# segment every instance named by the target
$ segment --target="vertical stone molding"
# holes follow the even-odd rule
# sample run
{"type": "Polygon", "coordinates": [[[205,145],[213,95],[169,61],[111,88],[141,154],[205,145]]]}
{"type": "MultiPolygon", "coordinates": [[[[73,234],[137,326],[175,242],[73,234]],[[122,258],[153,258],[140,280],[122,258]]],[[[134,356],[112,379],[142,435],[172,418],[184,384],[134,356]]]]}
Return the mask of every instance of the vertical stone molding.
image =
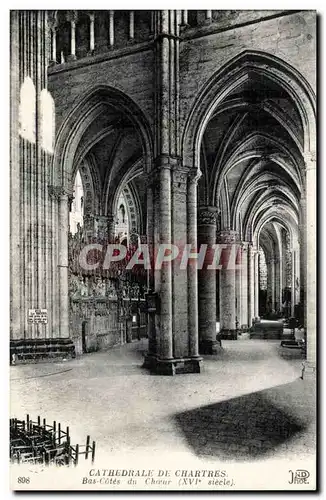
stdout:
{"type": "MultiPolygon", "coordinates": [[[[146,180],[147,188],[147,241],[151,263],[151,268],[147,274],[147,286],[150,293],[154,292],[155,286],[154,271],[153,267],[154,261],[154,239],[155,217],[155,203],[156,179],[154,175],[148,175],[146,180]]],[[[155,312],[148,312],[148,319],[147,329],[148,337],[148,354],[155,357],[158,353],[157,346],[157,340],[155,320],[155,312]]]]}
{"type": "Polygon", "coordinates": [[[218,235],[218,243],[223,244],[227,247],[222,254],[226,256],[222,258],[222,267],[220,271],[220,332],[221,338],[235,340],[237,339],[236,310],[236,285],[235,262],[229,263],[232,265],[226,264],[234,253],[233,245],[237,244],[238,240],[237,232],[232,230],[221,230],[218,235]]]}
{"type": "MultiPolygon", "coordinates": [[[[198,271],[198,293],[199,315],[199,350],[200,354],[213,354],[217,352],[218,344],[216,337],[216,270],[206,268],[212,262],[207,251],[204,263],[203,268],[198,271]]],[[[216,244],[216,238],[217,208],[211,206],[199,207],[198,216],[198,245],[206,244],[208,249],[216,244]]]]}
{"type": "Polygon", "coordinates": [[[57,28],[56,26],[52,26],[51,30],[52,48],[52,62],[55,63],[57,62],[56,49],[57,28]]]}
{"type": "Polygon", "coordinates": [[[240,298],[240,311],[239,318],[240,328],[244,329],[248,329],[248,243],[244,242],[241,245],[241,269],[240,271],[241,275],[240,298]]]}
{"type": "Polygon", "coordinates": [[[75,60],[76,58],[76,33],[77,15],[78,17],[77,11],[70,11],[68,14],[67,19],[69,19],[70,23],[70,54],[68,58],[68,60],[75,60]]]}
{"type": "MultiPolygon", "coordinates": [[[[160,272],[160,346],[159,350],[160,360],[165,361],[171,361],[173,357],[172,324],[172,267],[171,262],[163,262],[160,272]]],[[[160,244],[171,244],[171,170],[166,165],[162,165],[159,172],[159,179],[160,199],[159,208],[160,230],[160,244]]]]}
{"type": "Polygon", "coordinates": [[[295,248],[297,249],[292,249],[291,254],[292,259],[291,266],[291,316],[294,317],[295,315],[295,307],[300,301],[300,253],[299,248],[295,248]]]}
{"type": "Polygon", "coordinates": [[[134,40],[134,11],[130,11],[129,16],[129,40],[134,40]]]}
{"type": "Polygon", "coordinates": [[[114,45],[114,10],[109,10],[109,46],[111,49],[114,45]]]}
{"type": "Polygon", "coordinates": [[[95,15],[94,13],[90,13],[89,15],[90,21],[90,44],[89,49],[92,54],[95,48],[95,15]]]}
{"type": "Polygon", "coordinates": [[[282,308],[282,263],[279,257],[274,258],[275,266],[275,308],[276,312],[280,312],[282,308]]]}
{"type": "MultiPolygon", "coordinates": [[[[242,285],[242,270],[239,266],[239,268],[235,269],[235,291],[236,313],[236,328],[239,329],[241,328],[241,319],[242,297],[241,293],[242,285]]],[[[238,260],[238,264],[240,267],[240,261],[241,257],[239,254],[238,260]]],[[[241,255],[242,251],[241,247],[239,247],[239,248],[239,252],[241,255]]]]}
{"type": "Polygon", "coordinates": [[[60,322],[60,338],[69,338],[69,297],[68,274],[68,241],[69,219],[69,193],[63,189],[58,192],[59,200],[59,257],[58,261],[59,275],[59,300],[60,322]]]}
{"type": "MultiPolygon", "coordinates": [[[[255,319],[259,319],[259,252],[256,250],[254,254],[254,306],[254,311],[255,319]]],[[[275,303],[274,306],[275,308],[275,303]]]]}
{"type": "Polygon", "coordinates": [[[57,208],[58,234],[58,240],[57,253],[58,257],[57,264],[57,274],[58,278],[56,281],[58,287],[56,291],[56,298],[58,302],[58,311],[59,315],[58,322],[58,331],[56,336],[62,338],[69,338],[69,294],[68,271],[68,242],[69,220],[69,200],[72,195],[72,193],[61,186],[49,186],[49,193],[57,208]]]}
{"type": "MultiPolygon", "coordinates": [[[[197,359],[199,355],[199,343],[198,316],[199,312],[198,305],[198,273],[196,263],[193,262],[188,264],[188,320],[189,342],[189,356],[197,359]]],[[[191,246],[191,252],[197,252],[197,187],[198,181],[201,175],[200,171],[194,168],[194,171],[190,172],[188,177],[187,196],[187,241],[191,246]]]]}
{"type": "Polygon", "coordinates": [[[188,169],[182,167],[179,160],[173,162],[171,172],[171,181],[172,185],[171,196],[171,221],[172,241],[179,251],[179,256],[172,263],[173,293],[172,299],[173,315],[173,347],[174,357],[178,359],[189,356],[188,304],[188,269],[180,265],[184,247],[188,242],[187,200],[188,178],[188,169]]]}
{"type": "Polygon", "coordinates": [[[248,245],[248,327],[251,328],[255,317],[254,289],[255,276],[254,271],[254,249],[251,241],[248,245]]]}
{"type": "Polygon", "coordinates": [[[307,345],[306,358],[306,362],[304,366],[303,376],[306,377],[314,373],[315,375],[317,358],[316,353],[316,337],[317,333],[316,316],[316,287],[317,283],[316,270],[316,177],[316,154],[311,152],[305,155],[306,172],[305,193],[306,197],[305,210],[305,249],[304,280],[305,296],[306,338],[307,345]]]}
{"type": "Polygon", "coordinates": [[[267,266],[267,306],[268,312],[275,312],[275,261],[274,257],[270,257],[266,262],[267,266]]]}

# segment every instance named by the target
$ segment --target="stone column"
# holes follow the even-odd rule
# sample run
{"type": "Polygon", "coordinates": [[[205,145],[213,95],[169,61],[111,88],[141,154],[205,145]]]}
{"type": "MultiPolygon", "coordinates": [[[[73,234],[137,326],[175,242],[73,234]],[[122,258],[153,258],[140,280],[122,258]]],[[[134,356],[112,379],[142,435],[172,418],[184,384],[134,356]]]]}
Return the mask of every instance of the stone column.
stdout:
{"type": "Polygon", "coordinates": [[[255,319],[259,318],[259,266],[259,252],[256,250],[254,253],[254,305],[254,311],[255,319]]]}
{"type": "MultiPolygon", "coordinates": [[[[41,109],[41,91],[47,88],[47,70],[50,56],[49,47],[50,36],[47,11],[24,10],[10,12],[11,58],[11,73],[10,77],[11,97],[10,109],[11,129],[10,161],[11,165],[10,196],[11,215],[10,220],[10,245],[12,258],[10,264],[10,317],[11,321],[10,330],[11,338],[28,342],[33,338],[49,338],[53,331],[53,312],[50,306],[53,250],[52,243],[52,229],[47,186],[47,174],[52,158],[44,151],[41,133],[42,116],[41,109]],[[41,309],[47,309],[48,317],[47,324],[31,324],[28,319],[29,309],[41,309]],[[22,107],[30,113],[30,121],[25,123],[26,128],[19,128],[20,98],[22,107]],[[27,75],[33,81],[34,91],[27,96],[20,92],[27,83],[27,75]]],[[[58,336],[57,330],[54,336],[58,336]]]]}
{"type": "Polygon", "coordinates": [[[252,243],[249,243],[248,246],[248,327],[251,328],[253,320],[255,316],[254,303],[254,252],[252,243]]]}
{"type": "MultiPolygon", "coordinates": [[[[216,269],[208,269],[209,264],[211,263],[212,259],[207,251],[203,267],[198,273],[198,293],[199,315],[199,350],[201,354],[213,354],[217,352],[216,327],[216,269]]],[[[207,250],[211,249],[216,243],[216,231],[217,211],[216,207],[207,206],[205,207],[200,207],[198,217],[198,239],[199,247],[202,243],[207,245],[207,250]]]]}
{"type": "MultiPolygon", "coordinates": [[[[198,273],[196,263],[190,263],[188,266],[188,319],[189,341],[189,353],[190,357],[197,358],[199,357],[199,345],[198,310],[198,273]]],[[[188,244],[190,244],[192,252],[197,252],[197,184],[200,177],[200,173],[197,170],[189,175],[188,182],[187,211],[188,227],[187,231],[188,239],[188,244]]]]}
{"type": "Polygon", "coordinates": [[[295,250],[291,250],[291,258],[292,256],[291,263],[291,317],[295,317],[295,298],[296,292],[295,294],[296,280],[296,254],[295,250]]]}
{"type": "Polygon", "coordinates": [[[116,227],[115,219],[114,215],[111,214],[107,216],[107,218],[108,240],[111,242],[113,242],[115,238],[115,225],[116,227]]]}
{"type": "Polygon", "coordinates": [[[95,48],[95,38],[94,25],[95,17],[93,13],[91,14],[89,14],[90,20],[90,52],[93,52],[95,48]]]}
{"type": "Polygon", "coordinates": [[[281,270],[282,264],[280,258],[275,258],[275,308],[276,312],[277,312],[281,311],[282,305],[282,268],[281,270]]]}
{"type": "Polygon", "coordinates": [[[316,279],[316,186],[316,157],[315,153],[310,153],[305,156],[306,170],[306,180],[305,184],[306,204],[305,210],[306,214],[305,221],[306,230],[305,235],[305,255],[306,255],[304,268],[305,274],[305,290],[306,300],[305,306],[306,332],[307,352],[303,375],[305,377],[309,375],[315,374],[317,357],[316,354],[316,288],[317,284],[316,279]]]}
{"type": "Polygon", "coordinates": [[[206,10],[205,14],[206,20],[207,20],[211,21],[212,19],[212,10],[206,10]]]}
{"type": "Polygon", "coordinates": [[[221,338],[235,340],[237,339],[236,324],[236,319],[235,296],[236,292],[235,271],[235,259],[238,246],[236,245],[237,237],[237,232],[230,230],[220,230],[218,241],[222,244],[226,244],[227,248],[223,250],[222,265],[220,272],[220,331],[221,338]]]}
{"type": "MultiPolygon", "coordinates": [[[[300,237],[300,301],[303,306],[306,302],[306,204],[305,193],[302,193],[300,201],[299,231],[300,237]]],[[[304,320],[306,326],[306,316],[304,320]]]]}
{"type": "Polygon", "coordinates": [[[275,310],[275,266],[274,257],[270,257],[267,261],[267,298],[268,312],[276,311],[275,310]]]}
{"type": "Polygon", "coordinates": [[[130,11],[129,16],[129,40],[134,40],[134,11],[130,11]]]}
{"type": "Polygon", "coordinates": [[[74,59],[76,58],[76,23],[74,19],[70,21],[71,23],[71,58],[74,59]]]}
{"type": "MultiPolygon", "coordinates": [[[[287,283],[287,251],[286,238],[284,233],[282,233],[282,256],[281,260],[282,274],[282,294],[285,287],[286,289],[287,283]]],[[[283,303],[283,299],[282,297],[282,301],[283,303]]]]}
{"type": "Polygon", "coordinates": [[[300,278],[300,264],[301,266],[300,259],[300,251],[299,244],[295,249],[295,305],[299,304],[300,302],[300,283],[301,285],[300,278]]]}
{"type": "Polygon", "coordinates": [[[52,27],[51,31],[52,45],[52,61],[56,63],[57,62],[56,59],[57,59],[56,54],[56,41],[57,29],[56,27],[52,27]]]}
{"type": "MultiPolygon", "coordinates": [[[[164,361],[172,360],[173,356],[172,329],[172,267],[170,262],[163,262],[160,274],[160,351],[160,360],[164,361]]],[[[162,165],[159,175],[160,197],[159,212],[161,244],[171,244],[171,170],[162,165]]]]}
{"type": "MultiPolygon", "coordinates": [[[[154,269],[153,270],[154,260],[154,238],[155,216],[155,205],[154,200],[157,189],[156,181],[155,177],[149,175],[147,179],[147,241],[150,259],[151,259],[151,267],[147,274],[147,287],[150,292],[153,293],[155,288],[154,269]]],[[[150,356],[155,356],[158,354],[155,321],[155,313],[149,311],[148,316],[147,330],[148,334],[148,352],[150,356]]]]}
{"type": "Polygon", "coordinates": [[[240,327],[247,329],[248,325],[248,245],[245,241],[242,245],[241,254],[241,283],[240,294],[241,300],[240,315],[239,319],[240,327]]]}
{"type": "Polygon", "coordinates": [[[299,249],[297,248],[291,251],[292,262],[291,271],[291,316],[294,317],[295,315],[295,306],[299,303],[300,299],[300,266],[299,249]]]}
{"type": "Polygon", "coordinates": [[[188,10],[182,10],[182,26],[187,26],[188,24],[188,10]]]}
{"type": "Polygon", "coordinates": [[[237,261],[237,267],[235,270],[235,287],[236,285],[235,292],[236,314],[236,327],[238,330],[241,326],[241,320],[242,298],[241,293],[242,285],[241,280],[242,280],[241,257],[241,247],[239,247],[237,261]]]}
{"type": "Polygon", "coordinates": [[[109,46],[112,48],[114,44],[114,10],[109,10],[109,46]]]}
{"type": "Polygon", "coordinates": [[[59,248],[58,246],[59,254],[58,259],[59,281],[59,311],[60,317],[59,321],[60,329],[60,338],[69,338],[69,303],[68,280],[68,241],[69,219],[69,194],[65,189],[61,189],[59,193],[59,229],[58,240],[59,248]]]}
{"type": "MultiPolygon", "coordinates": [[[[154,233],[155,251],[159,250],[159,244],[175,244],[180,251],[187,242],[187,197],[188,167],[182,164],[180,147],[179,72],[179,44],[180,10],[155,10],[153,18],[154,23],[155,93],[155,112],[154,169],[158,179],[158,192],[154,199],[155,215],[155,228],[154,233]]],[[[189,355],[190,351],[190,341],[188,329],[188,271],[179,266],[180,262],[176,259],[171,262],[164,262],[161,269],[155,269],[155,290],[159,297],[160,307],[159,312],[156,316],[156,355],[148,353],[144,364],[157,373],[172,375],[176,373],[199,372],[199,360],[189,355]]]]}

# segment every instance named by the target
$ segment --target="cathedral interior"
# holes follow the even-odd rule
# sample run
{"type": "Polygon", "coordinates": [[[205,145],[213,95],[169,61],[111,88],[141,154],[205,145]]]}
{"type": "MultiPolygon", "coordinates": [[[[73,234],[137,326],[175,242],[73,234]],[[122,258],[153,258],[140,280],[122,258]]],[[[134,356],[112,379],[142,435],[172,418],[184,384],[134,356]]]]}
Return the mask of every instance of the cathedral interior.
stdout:
{"type": "Polygon", "coordinates": [[[286,328],[302,331],[304,376],[316,372],[316,16],[314,11],[125,10],[79,11],[25,11],[11,11],[11,155],[10,162],[11,326],[10,331],[11,363],[59,356],[80,358],[91,352],[101,356],[115,346],[147,342],[143,363],[152,372],[164,375],[201,372],[207,359],[219,358],[230,343],[292,339],[286,328]],[[194,252],[200,245],[224,245],[241,249],[242,269],[179,268],[176,261],[166,262],[159,270],[119,267],[82,269],[79,257],[85,245],[105,245],[114,243],[125,246],[127,258],[144,243],[155,253],[161,244],[190,245],[194,252]]]}

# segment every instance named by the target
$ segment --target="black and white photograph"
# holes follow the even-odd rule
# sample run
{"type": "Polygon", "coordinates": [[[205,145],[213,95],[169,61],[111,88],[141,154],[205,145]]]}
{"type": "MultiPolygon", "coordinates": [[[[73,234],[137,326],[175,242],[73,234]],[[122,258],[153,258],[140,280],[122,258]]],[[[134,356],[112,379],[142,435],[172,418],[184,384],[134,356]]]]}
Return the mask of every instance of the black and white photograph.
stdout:
{"type": "Polygon", "coordinates": [[[317,227],[317,12],[313,10],[225,10],[229,5],[209,2],[222,10],[91,10],[21,10],[8,10],[10,38],[10,130],[10,195],[10,327],[9,366],[10,384],[9,445],[10,488],[14,491],[211,491],[315,491],[317,487],[317,299],[316,267],[317,227]]]}

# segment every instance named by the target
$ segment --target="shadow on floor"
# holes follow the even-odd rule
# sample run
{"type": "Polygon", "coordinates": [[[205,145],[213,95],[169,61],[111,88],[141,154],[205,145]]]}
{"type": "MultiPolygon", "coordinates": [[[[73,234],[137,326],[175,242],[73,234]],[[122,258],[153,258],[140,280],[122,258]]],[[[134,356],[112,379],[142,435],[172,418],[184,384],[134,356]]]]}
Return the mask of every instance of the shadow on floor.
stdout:
{"type": "Polygon", "coordinates": [[[277,354],[279,342],[275,343],[276,342],[271,343],[267,341],[262,340],[256,341],[257,340],[234,341],[236,345],[232,346],[226,341],[222,341],[222,348],[218,350],[218,353],[213,355],[205,355],[204,357],[210,359],[216,359],[226,361],[235,361],[239,362],[244,361],[252,362],[266,360],[277,354]],[[265,343],[267,348],[265,349],[261,348],[257,349],[257,342],[261,342],[262,347],[265,347],[263,344],[265,343]],[[239,347],[241,344],[241,350],[239,347]],[[237,349],[233,349],[234,346],[237,349]]]}
{"type": "Polygon", "coordinates": [[[303,381],[298,380],[292,383],[287,384],[218,403],[177,414],[175,418],[189,445],[197,456],[240,461],[263,459],[281,445],[291,446],[292,439],[299,438],[300,443],[296,440],[294,454],[298,453],[301,448],[303,453],[314,452],[315,433],[309,429],[307,436],[302,438],[310,425],[314,420],[314,400],[310,397],[314,391],[305,387],[302,391],[303,381]]]}

